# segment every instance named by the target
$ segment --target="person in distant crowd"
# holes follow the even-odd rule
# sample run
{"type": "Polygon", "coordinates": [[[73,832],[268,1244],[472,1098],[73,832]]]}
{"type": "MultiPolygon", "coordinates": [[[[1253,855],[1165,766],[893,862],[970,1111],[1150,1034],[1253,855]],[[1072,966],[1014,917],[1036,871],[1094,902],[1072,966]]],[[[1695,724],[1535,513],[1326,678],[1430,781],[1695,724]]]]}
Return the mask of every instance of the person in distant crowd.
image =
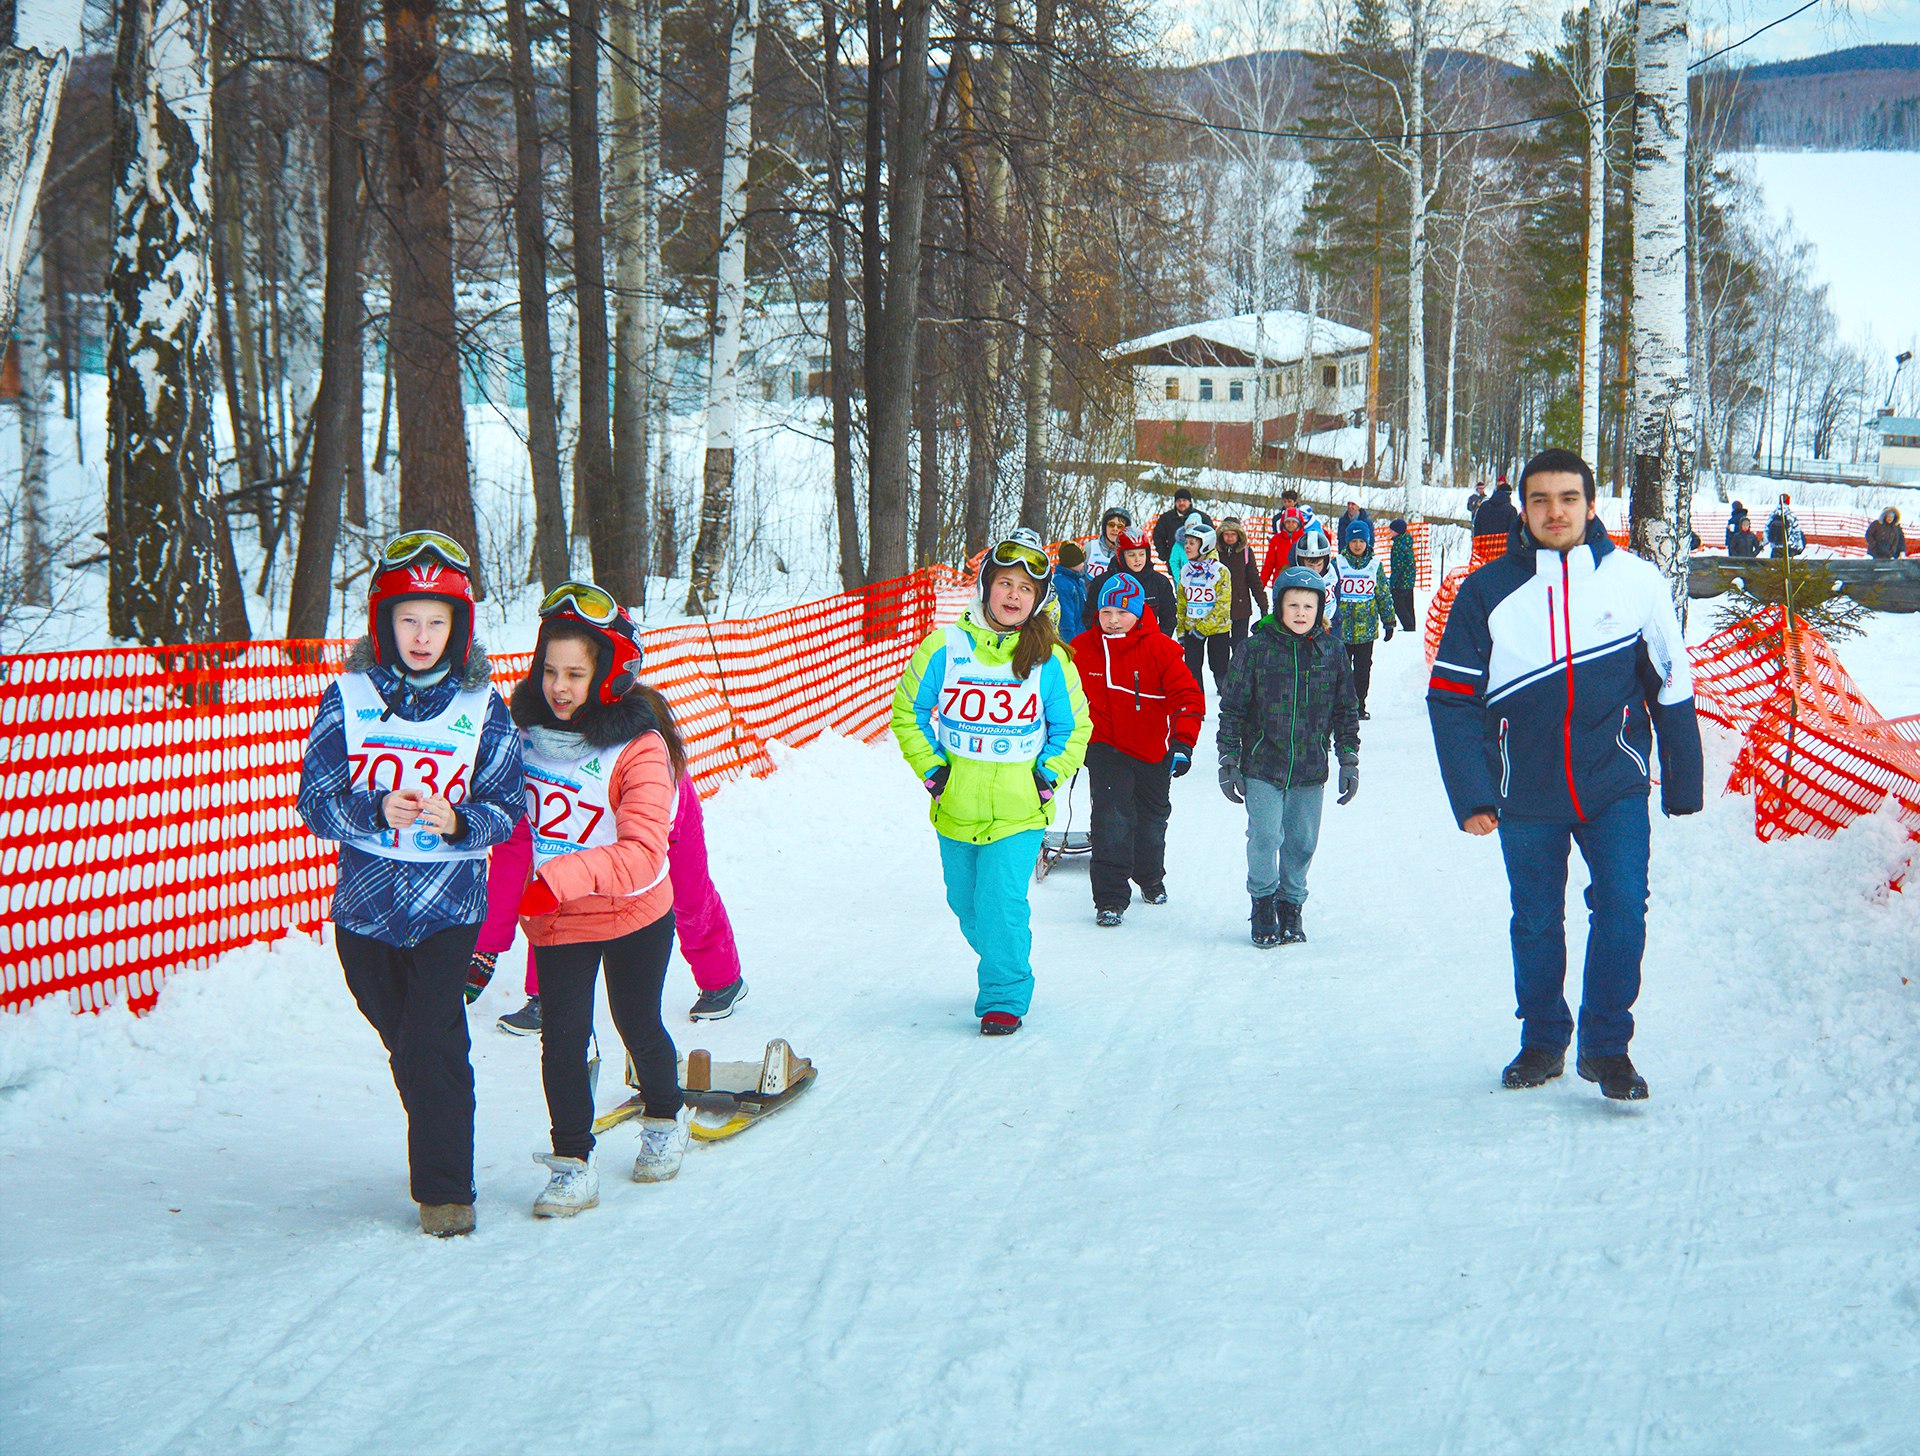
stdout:
{"type": "MultiPolygon", "coordinates": [[[[929,796],[948,903],[978,960],[975,1010],[983,1037],[1016,1033],[1029,1009],[1034,984],[1028,889],[1059,784],[1080,768],[1092,730],[1090,711],[1068,646],[1061,642],[1044,608],[1052,586],[1053,567],[1036,533],[1020,527],[990,548],[981,565],[975,596],[954,624],[933,630],[917,648],[893,696],[892,729],[902,752],[929,796]]],[[[1110,571],[1103,583],[1126,577],[1110,571]]]]}
{"type": "Polygon", "coordinates": [[[1750,526],[1750,513],[1744,503],[1736,499],[1731,502],[1725,536],[1727,554],[1734,555],[1733,538],[1736,530],[1744,524],[1750,526]]]}
{"type": "Polygon", "coordinates": [[[1059,630],[1064,640],[1070,641],[1086,628],[1086,606],[1091,577],[1084,568],[1086,556],[1076,542],[1061,542],[1057,552],[1057,567],[1054,578],[1056,599],[1059,605],[1059,630]]]}
{"type": "Polygon", "coordinates": [[[1282,491],[1279,508],[1275,512],[1270,523],[1271,530],[1277,533],[1281,528],[1282,518],[1290,511],[1295,512],[1302,527],[1316,518],[1311,506],[1303,502],[1298,491],[1292,487],[1282,491]]]}
{"type": "Polygon", "coordinates": [[[1879,518],[1869,524],[1864,534],[1869,556],[1874,559],[1897,560],[1907,555],[1907,544],[1901,524],[1900,514],[1896,508],[1887,507],[1879,518]]]}
{"type": "Polygon", "coordinates": [[[1467,576],[1452,607],[1432,671],[1427,699],[1434,742],[1451,811],[1465,833],[1499,835],[1513,904],[1510,935],[1522,1049],[1501,1075],[1505,1088],[1535,1088],[1560,1075],[1577,1026],[1565,1000],[1565,891],[1569,850],[1577,843],[1590,873],[1589,922],[1575,1069],[1611,1099],[1644,1100],[1649,1089],[1628,1056],[1646,936],[1650,835],[1648,805],[1656,733],[1662,810],[1673,817],[1701,811],[1704,775],[1688,654],[1666,579],[1651,563],[1614,547],[1596,513],[1592,468],[1573,451],[1549,448],[1530,460],[1520,478],[1525,517],[1501,556],[1467,576]]]}
{"type": "Polygon", "coordinates": [[[1246,638],[1257,607],[1259,617],[1268,614],[1268,599],[1243,523],[1238,517],[1225,517],[1220,524],[1218,550],[1219,558],[1228,571],[1233,582],[1232,625],[1230,635],[1231,651],[1236,652],[1246,638]]]}
{"type": "Polygon", "coordinates": [[[1512,493],[1505,475],[1501,474],[1497,479],[1495,488],[1473,516],[1473,534],[1476,539],[1491,537],[1503,542],[1519,519],[1512,497],[1512,493]]]}
{"type": "Polygon", "coordinates": [[[1281,572],[1294,564],[1294,557],[1299,541],[1307,528],[1307,521],[1296,504],[1285,507],[1275,519],[1272,533],[1261,569],[1260,578],[1263,586],[1269,587],[1281,572]]]}
{"type": "Polygon", "coordinates": [[[1466,501],[1466,516],[1471,533],[1477,512],[1487,499],[1487,494],[1484,482],[1476,481],[1466,501]]]}
{"type": "Polygon", "coordinates": [[[1752,528],[1751,519],[1743,506],[1730,518],[1726,539],[1728,556],[1735,559],[1754,559],[1761,556],[1763,549],[1762,537],[1752,528]]]}
{"type": "Polygon", "coordinates": [[[1090,578],[1098,577],[1111,567],[1118,553],[1120,535],[1132,526],[1131,516],[1120,508],[1110,508],[1102,514],[1099,532],[1087,551],[1087,573],[1090,578]]]}
{"type": "Polygon", "coordinates": [[[1336,598],[1338,602],[1337,631],[1349,655],[1359,719],[1369,719],[1367,704],[1375,642],[1383,631],[1390,641],[1395,624],[1386,568],[1376,562],[1371,521],[1356,517],[1343,527],[1343,549],[1334,562],[1336,598]]]}
{"type": "Polygon", "coordinates": [[[543,599],[532,665],[512,696],[512,713],[521,735],[530,813],[519,884],[502,875],[528,940],[540,995],[542,1079],[550,1117],[552,1152],[535,1156],[550,1174],[532,1209],[535,1218],[570,1217],[599,1205],[599,1176],[593,1161],[594,1083],[590,1063],[597,988],[604,972],[606,1000],[645,1097],[639,1148],[631,1175],[635,1182],[663,1182],[677,1176],[689,1141],[688,1109],[680,1086],[676,1048],[660,1012],[675,937],[676,892],[670,860],[677,801],[688,776],[685,749],[665,700],[639,678],[644,655],[638,629],[610,593],[588,581],[559,585],[543,599]]]}
{"type": "Polygon", "coordinates": [[[469,553],[455,540],[436,531],[413,529],[390,540],[383,552],[370,592],[367,634],[352,645],[343,674],[321,696],[301,765],[298,812],[315,837],[340,842],[338,876],[330,912],[347,987],[385,1048],[407,1119],[410,1182],[422,1232],[441,1238],[474,1231],[474,1084],[463,989],[486,906],[488,850],[506,840],[526,812],[520,736],[491,681],[488,654],[476,639],[469,553]]]}
{"type": "Polygon", "coordinates": [[[1358,713],[1348,652],[1329,629],[1326,592],[1320,579],[1306,567],[1293,567],[1277,579],[1273,613],[1255,625],[1221,693],[1218,732],[1218,781],[1226,799],[1247,809],[1247,889],[1251,902],[1251,940],[1261,948],[1305,941],[1303,913],[1308,871],[1317,845],[1331,748],[1338,759],[1339,804],[1349,803],[1358,791],[1358,713]]]}
{"type": "Polygon", "coordinates": [[[1186,663],[1196,682],[1200,682],[1202,659],[1209,665],[1217,688],[1222,686],[1232,655],[1231,618],[1233,587],[1230,571],[1217,557],[1217,534],[1210,525],[1193,522],[1183,535],[1185,562],[1175,582],[1177,633],[1184,647],[1186,663]]]}
{"type": "Polygon", "coordinates": [[[1412,633],[1416,626],[1415,603],[1415,589],[1417,578],[1417,559],[1408,523],[1403,519],[1390,521],[1392,540],[1389,562],[1389,584],[1394,612],[1401,630],[1412,633]]]}
{"type": "Polygon", "coordinates": [[[1184,486],[1175,491],[1172,507],[1157,516],[1152,529],[1152,542],[1154,550],[1161,562],[1166,564],[1170,575],[1178,574],[1173,558],[1182,533],[1196,509],[1192,492],[1184,486]]]}
{"type": "Polygon", "coordinates": [[[1335,525],[1334,532],[1336,539],[1344,545],[1347,528],[1350,522],[1357,520],[1369,521],[1369,538],[1371,542],[1371,514],[1356,500],[1348,500],[1341,515],[1335,525]]]}
{"type": "Polygon", "coordinates": [[[1805,537],[1793,509],[1790,494],[1782,493],[1767,525],[1766,540],[1771,548],[1770,555],[1773,559],[1796,558],[1804,554],[1806,547],[1805,537]]]}
{"type": "Polygon", "coordinates": [[[1182,651],[1142,618],[1146,603],[1138,581],[1122,571],[1102,579],[1095,596],[1097,621],[1071,643],[1094,725],[1084,764],[1091,784],[1091,888],[1097,925],[1117,928],[1131,900],[1130,882],[1150,906],[1167,903],[1165,841],[1171,807],[1170,781],[1187,773],[1204,714],[1204,697],[1182,651]]]}
{"type": "Polygon", "coordinates": [[[1140,583],[1145,597],[1146,612],[1155,628],[1171,638],[1176,634],[1177,613],[1173,583],[1153,568],[1147,533],[1141,531],[1130,531],[1121,537],[1119,559],[1107,574],[1121,572],[1130,575],[1140,583]]]}

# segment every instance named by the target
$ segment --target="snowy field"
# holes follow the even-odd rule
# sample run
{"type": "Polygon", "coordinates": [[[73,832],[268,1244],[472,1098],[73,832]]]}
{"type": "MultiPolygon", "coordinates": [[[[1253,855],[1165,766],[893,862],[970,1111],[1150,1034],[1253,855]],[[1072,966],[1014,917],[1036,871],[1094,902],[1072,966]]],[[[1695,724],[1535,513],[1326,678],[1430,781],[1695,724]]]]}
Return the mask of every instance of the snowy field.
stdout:
{"type": "MultiPolygon", "coordinates": [[[[923,795],[890,747],[823,741],[765,781],[733,784],[709,808],[715,871],[738,924],[753,993],[733,1019],[680,1040],[738,1057],[783,1034],[822,1067],[816,1090],[756,1133],[692,1152],[677,1182],[631,1185],[632,1131],[606,1138],[603,1206],[569,1223],[531,1219],[546,1128],[534,1046],[491,1029],[519,1000],[517,951],[473,1014],[479,1093],[479,1234],[444,1245],[419,1236],[406,1194],[401,1115],[374,1036],[355,1013],[329,950],[300,940],[176,979],[148,1018],[0,1017],[0,1448],[29,1453],[620,1450],[725,1452],[1120,1451],[1899,1452],[1920,1445],[1920,985],[1912,985],[1920,896],[1879,890],[1906,846],[1892,821],[1865,822],[1834,841],[1754,842],[1746,799],[1656,826],[1651,940],[1635,1050],[1653,1100],[1611,1105],[1573,1076],[1535,1092],[1501,1092],[1497,1072],[1515,1048],[1498,845],[1461,836],[1448,818],[1425,725],[1418,636],[1381,647],[1358,801],[1328,809],[1302,946],[1260,953],[1246,943],[1241,814],[1216,792],[1211,733],[1175,797],[1168,907],[1134,906],[1120,931],[1094,928],[1083,865],[1066,864],[1034,892],[1039,988],[1026,1030],[1002,1043],[975,1034],[971,961],[944,904],[923,795]]],[[[1920,710],[1920,619],[1898,618],[1841,650],[1885,711],[1920,710]]],[[[683,968],[667,987],[676,1017],[695,995],[683,968]]],[[[1723,776],[1731,744],[1712,738],[1709,773],[1723,776]]]]}

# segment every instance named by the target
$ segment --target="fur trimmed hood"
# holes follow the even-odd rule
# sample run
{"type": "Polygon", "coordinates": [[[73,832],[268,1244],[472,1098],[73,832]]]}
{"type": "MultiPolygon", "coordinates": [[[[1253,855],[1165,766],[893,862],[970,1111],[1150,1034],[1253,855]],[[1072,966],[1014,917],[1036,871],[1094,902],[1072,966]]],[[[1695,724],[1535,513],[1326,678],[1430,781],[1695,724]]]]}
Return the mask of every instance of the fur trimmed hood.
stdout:
{"type": "MultiPolygon", "coordinates": [[[[490,659],[483,644],[477,640],[472,644],[466,668],[460,683],[461,690],[474,691],[487,687],[492,679],[490,659]]],[[[367,673],[378,671],[389,672],[396,677],[404,676],[398,670],[381,667],[376,660],[372,636],[362,635],[353,642],[344,666],[344,671],[367,673]]]]}
{"type": "Polygon", "coordinates": [[[564,722],[554,717],[535,678],[531,673],[515,687],[509,705],[514,723],[525,730],[544,729],[580,737],[590,748],[605,749],[624,743],[649,731],[658,731],[661,725],[645,700],[634,691],[613,704],[588,703],[573,718],[564,722]]]}

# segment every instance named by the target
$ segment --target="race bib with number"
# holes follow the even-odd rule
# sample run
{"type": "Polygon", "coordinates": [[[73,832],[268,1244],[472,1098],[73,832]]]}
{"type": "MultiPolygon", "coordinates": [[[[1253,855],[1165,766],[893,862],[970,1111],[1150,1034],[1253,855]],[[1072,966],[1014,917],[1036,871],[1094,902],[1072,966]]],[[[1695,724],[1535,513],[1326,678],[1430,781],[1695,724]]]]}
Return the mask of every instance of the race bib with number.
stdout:
{"type": "MultiPolygon", "coordinates": [[[[628,744],[601,749],[584,746],[581,757],[561,759],[539,753],[530,734],[521,735],[527,809],[536,871],[554,859],[586,849],[611,846],[619,839],[609,790],[612,771],[628,744]]],[[[636,895],[652,890],[668,876],[668,866],[664,859],[658,875],[649,884],[629,893],[636,895]]]]}
{"type": "MultiPolygon", "coordinates": [[[[408,791],[426,796],[441,795],[457,808],[468,796],[493,689],[459,691],[437,717],[420,723],[386,716],[387,705],[366,673],[346,673],[338,680],[345,711],[345,731],[351,790],[408,791]]],[[[418,861],[485,858],[489,850],[449,846],[438,831],[419,824],[349,839],[357,848],[386,857],[418,861]]]]}
{"type": "Polygon", "coordinates": [[[958,625],[946,628],[946,672],[934,717],[935,735],[940,748],[949,755],[991,762],[1033,762],[1045,746],[1047,730],[1039,688],[1040,669],[1023,682],[1015,678],[1011,664],[990,665],[979,660],[972,639],[958,625]]]}

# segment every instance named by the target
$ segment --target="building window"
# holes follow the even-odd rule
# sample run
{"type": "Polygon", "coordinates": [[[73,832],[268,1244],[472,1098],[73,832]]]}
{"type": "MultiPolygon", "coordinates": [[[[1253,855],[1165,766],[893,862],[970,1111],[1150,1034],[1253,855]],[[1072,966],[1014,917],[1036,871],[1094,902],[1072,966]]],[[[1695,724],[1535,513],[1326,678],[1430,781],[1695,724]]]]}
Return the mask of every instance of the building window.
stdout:
{"type": "Polygon", "coordinates": [[[1245,397],[1245,381],[1238,379],[1229,381],[1229,400],[1235,402],[1242,402],[1245,397]]]}
{"type": "Polygon", "coordinates": [[[1199,400],[1203,402],[1211,402],[1214,398],[1214,381],[1207,377],[1202,377],[1199,381],[1199,400]]]}
{"type": "Polygon", "coordinates": [[[1893,448],[1912,449],[1920,448],[1920,435],[1902,435],[1888,434],[1883,437],[1883,444],[1887,447],[1893,448]]]}
{"type": "Polygon", "coordinates": [[[1166,377],[1165,386],[1165,398],[1169,400],[1179,400],[1181,396],[1180,382],[1178,377],[1166,377]]]}
{"type": "Polygon", "coordinates": [[[1338,367],[1333,365],[1323,366],[1323,387],[1331,389],[1338,387],[1338,367]]]}

